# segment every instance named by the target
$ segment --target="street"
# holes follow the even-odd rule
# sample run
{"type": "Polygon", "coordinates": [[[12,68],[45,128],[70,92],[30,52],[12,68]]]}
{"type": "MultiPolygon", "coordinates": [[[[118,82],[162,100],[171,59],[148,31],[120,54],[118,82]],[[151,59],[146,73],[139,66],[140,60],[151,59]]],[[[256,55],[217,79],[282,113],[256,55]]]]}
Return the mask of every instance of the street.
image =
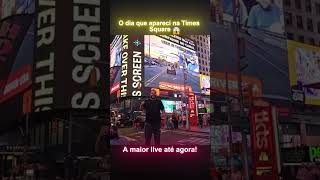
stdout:
{"type": "MultiPolygon", "coordinates": [[[[190,132],[183,130],[171,130],[161,129],[161,144],[164,145],[209,145],[209,133],[203,132],[190,132]]],[[[120,130],[119,128],[120,134],[120,136],[126,138],[130,143],[130,145],[143,145],[144,143],[144,132],[142,131],[138,131],[133,128],[121,128],[120,130]]],[[[152,144],[154,143],[153,138],[151,142],[152,144]]]]}
{"type": "MultiPolygon", "coordinates": [[[[159,87],[159,82],[166,82],[184,85],[184,79],[183,81],[184,76],[183,71],[182,69],[176,69],[176,75],[167,73],[167,66],[150,65],[145,65],[145,86],[148,87],[159,87]]],[[[192,73],[188,71],[188,74],[186,82],[186,86],[191,86],[193,91],[196,92],[200,92],[200,89],[199,85],[200,81],[200,76],[192,73]]]]}

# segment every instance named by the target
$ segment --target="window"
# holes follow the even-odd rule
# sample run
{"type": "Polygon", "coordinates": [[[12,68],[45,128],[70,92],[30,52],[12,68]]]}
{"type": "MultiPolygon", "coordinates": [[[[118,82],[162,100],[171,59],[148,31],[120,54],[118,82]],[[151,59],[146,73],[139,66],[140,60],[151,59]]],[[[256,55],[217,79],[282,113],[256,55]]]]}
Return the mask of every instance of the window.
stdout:
{"type": "Polygon", "coordinates": [[[315,3],[315,8],[317,16],[318,15],[320,15],[320,3],[315,3]]]}
{"type": "Polygon", "coordinates": [[[287,38],[291,40],[294,40],[294,34],[292,33],[287,33],[287,38]]]}
{"type": "Polygon", "coordinates": [[[291,0],[284,0],[284,5],[288,7],[292,6],[291,5],[291,0]]]}
{"type": "Polygon", "coordinates": [[[307,27],[308,31],[313,32],[314,28],[313,30],[313,23],[312,19],[308,18],[307,19],[307,27]]]}
{"type": "Polygon", "coordinates": [[[306,12],[312,12],[311,1],[312,0],[305,0],[305,7],[306,5],[305,9],[306,7],[306,12]]]}
{"type": "Polygon", "coordinates": [[[295,0],[295,5],[296,9],[301,9],[301,0],[295,0]]]}
{"type": "Polygon", "coordinates": [[[315,40],[313,38],[309,38],[309,41],[311,45],[315,45],[315,40]]]}
{"type": "Polygon", "coordinates": [[[298,40],[300,40],[298,41],[304,43],[304,36],[299,36],[298,40]]]}
{"type": "Polygon", "coordinates": [[[283,134],[290,135],[300,135],[300,124],[296,123],[291,123],[287,124],[281,124],[281,129],[283,134]]]}
{"type": "Polygon", "coordinates": [[[310,124],[306,124],[306,132],[307,136],[320,136],[320,125],[310,124]]]}
{"type": "Polygon", "coordinates": [[[297,19],[297,28],[300,29],[305,29],[303,27],[303,23],[302,16],[297,15],[296,17],[297,19]]]}
{"type": "Polygon", "coordinates": [[[288,12],[286,12],[285,15],[285,21],[286,25],[292,25],[292,14],[288,12]]]}

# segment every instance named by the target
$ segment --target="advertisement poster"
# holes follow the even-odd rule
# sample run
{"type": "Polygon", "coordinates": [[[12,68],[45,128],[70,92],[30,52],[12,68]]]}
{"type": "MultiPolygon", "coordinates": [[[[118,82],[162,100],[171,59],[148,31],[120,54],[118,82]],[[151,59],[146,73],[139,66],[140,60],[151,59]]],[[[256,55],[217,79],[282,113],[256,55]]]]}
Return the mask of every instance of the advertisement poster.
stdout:
{"type": "Polygon", "coordinates": [[[116,92],[113,87],[117,86],[120,87],[118,84],[120,83],[121,75],[121,63],[122,45],[122,37],[121,35],[117,35],[113,37],[111,37],[112,41],[112,42],[110,45],[110,85],[111,91],[110,89],[110,94],[112,94],[116,92]]]}
{"type": "Polygon", "coordinates": [[[33,36],[27,35],[28,31],[30,30],[33,18],[32,15],[15,15],[5,19],[0,22],[0,37],[2,40],[2,45],[0,49],[0,65],[1,69],[0,74],[0,103],[1,103],[9,99],[15,95],[21,92],[31,85],[31,79],[32,67],[31,67],[33,52],[25,53],[24,58],[31,58],[23,61],[19,49],[23,46],[22,50],[26,51],[26,46],[33,45],[33,36]]]}
{"type": "MultiPolygon", "coordinates": [[[[284,24],[283,5],[282,0],[235,0],[239,8],[234,12],[238,12],[237,16],[238,21],[244,29],[247,28],[252,29],[269,32],[281,35],[284,35],[285,31],[284,30],[284,24]]],[[[223,17],[223,20],[226,21],[233,22],[233,0],[212,0],[211,2],[212,6],[212,10],[217,10],[216,12],[220,18],[223,17]]]]}
{"type": "Polygon", "coordinates": [[[35,55],[33,69],[33,88],[32,97],[33,112],[38,112],[61,109],[107,109],[107,97],[109,94],[109,88],[106,80],[109,73],[103,65],[108,58],[109,54],[109,49],[106,50],[108,29],[105,21],[106,13],[106,2],[101,0],[97,3],[70,1],[55,1],[51,4],[45,1],[38,0],[36,4],[37,14],[36,13],[37,27],[35,31],[36,41],[35,55]],[[80,14],[84,9],[87,9],[87,13],[96,15],[87,20],[73,15],[80,14]],[[90,36],[83,33],[86,27],[92,29],[90,36]],[[40,18],[44,14],[50,18],[40,18]]]}
{"type": "Polygon", "coordinates": [[[200,74],[200,83],[201,93],[206,95],[210,95],[210,76],[208,76],[200,74]]]}
{"type": "Polygon", "coordinates": [[[314,105],[320,105],[320,48],[318,47],[305,44],[289,40],[288,41],[288,60],[289,66],[290,84],[293,90],[295,91],[299,90],[305,92],[300,100],[305,99],[305,104],[314,105]]]}
{"type": "Polygon", "coordinates": [[[142,96],[144,85],[144,36],[135,36],[123,35],[122,43],[121,64],[121,74],[120,91],[121,97],[132,97],[130,96],[138,97],[142,96]]]}
{"type": "Polygon", "coordinates": [[[188,106],[189,113],[188,111],[188,116],[190,124],[191,125],[196,126],[198,121],[197,110],[196,100],[196,96],[194,95],[189,95],[188,98],[188,104],[189,108],[188,106]]]}
{"type": "Polygon", "coordinates": [[[176,102],[175,101],[161,100],[164,106],[166,114],[167,113],[173,113],[174,109],[177,109],[175,108],[176,106],[176,102]]]}
{"type": "MultiPolygon", "coordinates": [[[[214,91],[222,93],[226,93],[226,72],[211,72],[211,76],[210,83],[211,87],[214,91]]],[[[258,97],[262,95],[262,82],[258,78],[251,76],[242,76],[242,87],[252,87],[252,94],[254,97],[258,97]]],[[[239,92],[238,87],[238,82],[237,75],[232,73],[227,73],[228,78],[228,82],[229,94],[232,95],[238,95],[239,92]]]]}
{"type": "Polygon", "coordinates": [[[251,135],[252,149],[253,169],[253,173],[254,179],[261,180],[269,180],[271,179],[276,180],[278,176],[277,175],[277,171],[275,147],[272,119],[272,112],[271,105],[267,102],[255,100],[254,102],[263,102],[259,104],[255,103],[251,111],[251,131],[252,129],[251,135]]]}
{"type": "MultiPolygon", "coordinates": [[[[164,84],[169,84],[184,85],[192,87],[193,92],[201,92],[200,87],[200,81],[199,62],[198,57],[196,53],[195,46],[194,42],[188,39],[177,36],[165,36],[145,35],[145,57],[144,61],[145,65],[145,87],[159,87],[161,82],[164,84]]],[[[180,89],[176,89],[176,91],[181,91],[180,89]]]]}

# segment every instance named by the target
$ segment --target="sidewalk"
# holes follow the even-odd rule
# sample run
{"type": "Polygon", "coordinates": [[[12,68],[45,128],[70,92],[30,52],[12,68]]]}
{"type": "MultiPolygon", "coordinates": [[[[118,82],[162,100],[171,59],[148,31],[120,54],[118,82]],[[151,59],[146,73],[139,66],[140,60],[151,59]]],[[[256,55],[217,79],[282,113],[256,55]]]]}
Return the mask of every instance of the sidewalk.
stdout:
{"type": "Polygon", "coordinates": [[[179,127],[178,131],[179,130],[180,130],[192,132],[205,133],[210,133],[210,128],[209,126],[201,128],[197,126],[191,126],[190,129],[190,131],[186,128],[182,127],[179,127]]]}

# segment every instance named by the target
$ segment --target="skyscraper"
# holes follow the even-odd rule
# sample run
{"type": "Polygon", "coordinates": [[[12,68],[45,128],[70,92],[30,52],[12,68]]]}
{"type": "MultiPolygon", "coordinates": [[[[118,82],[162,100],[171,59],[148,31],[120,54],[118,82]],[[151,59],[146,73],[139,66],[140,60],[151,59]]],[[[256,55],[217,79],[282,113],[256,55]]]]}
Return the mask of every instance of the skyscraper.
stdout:
{"type": "Polygon", "coordinates": [[[199,62],[200,74],[206,75],[209,76],[210,74],[210,35],[190,35],[189,38],[191,39],[195,42],[197,49],[196,49],[198,57],[199,57],[199,62]]]}
{"type": "Polygon", "coordinates": [[[320,0],[284,0],[283,3],[284,12],[285,20],[285,26],[287,34],[288,39],[297,41],[303,43],[320,46],[320,0]]]}

